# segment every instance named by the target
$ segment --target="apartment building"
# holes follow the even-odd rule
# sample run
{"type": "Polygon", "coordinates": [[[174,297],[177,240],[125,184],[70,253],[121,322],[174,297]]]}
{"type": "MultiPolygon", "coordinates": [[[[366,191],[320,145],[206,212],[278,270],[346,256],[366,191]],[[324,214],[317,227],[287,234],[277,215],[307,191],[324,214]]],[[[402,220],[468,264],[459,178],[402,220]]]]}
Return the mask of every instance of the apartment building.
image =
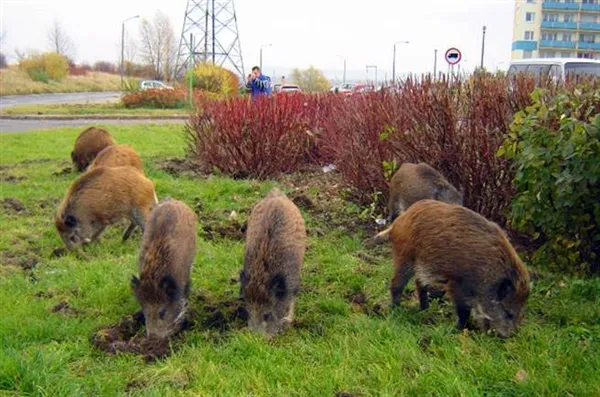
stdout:
{"type": "Polygon", "coordinates": [[[591,59],[600,59],[600,0],[516,0],[512,49],[512,59],[571,57],[591,59]]]}

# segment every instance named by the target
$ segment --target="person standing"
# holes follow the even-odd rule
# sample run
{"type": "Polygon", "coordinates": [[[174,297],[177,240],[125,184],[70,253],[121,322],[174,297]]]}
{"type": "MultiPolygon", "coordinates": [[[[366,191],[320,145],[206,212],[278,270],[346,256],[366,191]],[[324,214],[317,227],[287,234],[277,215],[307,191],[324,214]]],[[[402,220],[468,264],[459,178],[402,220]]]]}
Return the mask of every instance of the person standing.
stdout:
{"type": "Polygon", "coordinates": [[[270,96],[272,91],[271,85],[271,81],[270,77],[262,74],[261,69],[257,66],[252,67],[252,73],[249,75],[246,83],[246,87],[251,90],[251,95],[253,99],[254,99],[260,96],[270,96]]]}

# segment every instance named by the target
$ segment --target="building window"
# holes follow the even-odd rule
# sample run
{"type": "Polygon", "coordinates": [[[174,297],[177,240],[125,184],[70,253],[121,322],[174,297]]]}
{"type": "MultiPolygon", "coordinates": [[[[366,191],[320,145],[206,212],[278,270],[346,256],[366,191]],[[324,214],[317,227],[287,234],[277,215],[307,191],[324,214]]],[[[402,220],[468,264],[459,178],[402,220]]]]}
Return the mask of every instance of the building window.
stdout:
{"type": "Polygon", "coordinates": [[[575,0],[565,0],[565,3],[575,3],[575,0]]]}
{"type": "Polygon", "coordinates": [[[569,58],[571,57],[571,53],[569,52],[561,52],[561,57],[564,58],[569,58]]]}
{"type": "Polygon", "coordinates": [[[562,41],[571,42],[572,40],[572,34],[570,33],[563,33],[562,36],[562,41]]]}
{"type": "Polygon", "coordinates": [[[535,3],[535,0],[527,0],[527,3],[531,3],[529,4],[535,3]]]}
{"type": "Polygon", "coordinates": [[[556,41],[557,39],[557,33],[543,32],[541,38],[542,40],[547,41],[556,41]]]}
{"type": "Polygon", "coordinates": [[[556,53],[551,51],[546,51],[547,52],[543,52],[541,55],[542,58],[554,58],[556,53]]]}
{"type": "Polygon", "coordinates": [[[597,0],[583,0],[582,3],[585,4],[597,4],[597,0]]]}
{"type": "Polygon", "coordinates": [[[559,18],[558,14],[550,13],[543,15],[543,21],[550,22],[557,22],[559,18]]]}
{"type": "Polygon", "coordinates": [[[528,59],[532,58],[532,56],[533,52],[530,50],[525,50],[527,51],[523,51],[523,59],[528,59]]]}
{"type": "Polygon", "coordinates": [[[577,56],[577,58],[589,59],[593,59],[593,54],[589,53],[578,53],[577,56]]]}
{"type": "Polygon", "coordinates": [[[583,14],[585,15],[581,15],[581,22],[595,23],[596,21],[596,17],[595,15],[587,14],[583,14]]]}
{"type": "Polygon", "coordinates": [[[527,12],[525,16],[526,23],[527,22],[534,22],[535,20],[535,13],[533,12],[527,12]]]}
{"type": "Polygon", "coordinates": [[[580,34],[580,41],[582,42],[591,43],[595,43],[595,35],[593,34],[580,34]]]}
{"type": "Polygon", "coordinates": [[[532,31],[525,31],[524,38],[526,40],[534,40],[534,32],[532,31]]]}
{"type": "Polygon", "coordinates": [[[572,14],[565,14],[564,17],[564,22],[574,22],[574,15],[572,14]]]}

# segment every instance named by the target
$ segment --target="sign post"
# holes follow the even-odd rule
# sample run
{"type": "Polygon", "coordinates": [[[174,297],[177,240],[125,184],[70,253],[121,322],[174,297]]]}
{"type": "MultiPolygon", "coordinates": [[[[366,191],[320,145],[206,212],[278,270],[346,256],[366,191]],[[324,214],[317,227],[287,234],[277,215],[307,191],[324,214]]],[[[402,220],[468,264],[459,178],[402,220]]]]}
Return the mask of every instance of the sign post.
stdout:
{"type": "Polygon", "coordinates": [[[462,55],[459,49],[452,47],[447,50],[445,54],[445,59],[449,66],[449,69],[451,69],[451,73],[453,76],[454,72],[454,66],[460,63],[461,59],[462,59],[462,55]]]}

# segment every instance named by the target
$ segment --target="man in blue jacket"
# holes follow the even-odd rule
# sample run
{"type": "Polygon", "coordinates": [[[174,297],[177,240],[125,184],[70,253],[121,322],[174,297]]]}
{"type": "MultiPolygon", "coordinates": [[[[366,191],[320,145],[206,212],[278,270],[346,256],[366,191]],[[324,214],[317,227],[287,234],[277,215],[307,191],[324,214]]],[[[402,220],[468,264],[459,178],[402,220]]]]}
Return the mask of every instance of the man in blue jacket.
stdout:
{"type": "Polygon", "coordinates": [[[259,67],[255,66],[252,70],[252,74],[249,75],[246,83],[246,87],[251,90],[251,95],[253,99],[263,95],[267,96],[271,96],[271,79],[267,76],[263,75],[259,67]]]}

